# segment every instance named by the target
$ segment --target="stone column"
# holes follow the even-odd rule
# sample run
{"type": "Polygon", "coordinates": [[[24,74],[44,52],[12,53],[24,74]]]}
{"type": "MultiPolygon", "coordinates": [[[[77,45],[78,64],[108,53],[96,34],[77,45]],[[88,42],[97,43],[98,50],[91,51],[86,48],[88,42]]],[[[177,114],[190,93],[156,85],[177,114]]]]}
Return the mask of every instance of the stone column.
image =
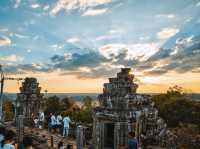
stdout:
{"type": "Polygon", "coordinates": [[[119,122],[115,124],[115,137],[114,148],[117,149],[122,146],[127,146],[128,144],[128,122],[119,122]]]}
{"type": "Polygon", "coordinates": [[[78,126],[77,129],[76,139],[77,149],[83,149],[83,144],[84,146],[83,141],[84,140],[83,127],[82,126],[78,126]]]}
{"type": "Polygon", "coordinates": [[[24,115],[18,115],[17,118],[17,142],[19,145],[20,148],[21,146],[23,141],[24,131],[24,115]]]}

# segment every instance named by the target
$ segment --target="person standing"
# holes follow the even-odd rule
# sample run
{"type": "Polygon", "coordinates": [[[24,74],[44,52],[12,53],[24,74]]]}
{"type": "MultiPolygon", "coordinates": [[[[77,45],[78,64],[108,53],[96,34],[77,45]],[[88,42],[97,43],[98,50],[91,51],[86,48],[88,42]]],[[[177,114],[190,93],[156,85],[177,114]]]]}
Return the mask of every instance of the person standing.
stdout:
{"type": "Polygon", "coordinates": [[[54,114],[52,114],[51,119],[51,126],[53,129],[55,133],[56,125],[56,118],[54,114]]]}
{"type": "Polygon", "coordinates": [[[44,118],[45,120],[44,112],[40,111],[39,114],[39,128],[42,129],[44,124],[44,118]]]}
{"type": "Polygon", "coordinates": [[[50,133],[52,128],[51,123],[51,119],[52,113],[50,113],[47,119],[48,126],[48,130],[50,133]]]}
{"type": "Polygon", "coordinates": [[[67,136],[68,138],[69,130],[69,123],[71,123],[71,121],[69,117],[70,116],[65,116],[63,119],[63,126],[64,124],[63,133],[63,137],[67,136]]]}
{"type": "Polygon", "coordinates": [[[135,137],[135,132],[129,132],[129,133],[128,137],[129,135],[128,142],[128,149],[138,149],[138,142],[136,138],[135,137]]]}
{"type": "Polygon", "coordinates": [[[59,130],[60,135],[61,134],[62,122],[62,117],[60,113],[58,116],[57,114],[56,120],[57,126],[59,130]]]}

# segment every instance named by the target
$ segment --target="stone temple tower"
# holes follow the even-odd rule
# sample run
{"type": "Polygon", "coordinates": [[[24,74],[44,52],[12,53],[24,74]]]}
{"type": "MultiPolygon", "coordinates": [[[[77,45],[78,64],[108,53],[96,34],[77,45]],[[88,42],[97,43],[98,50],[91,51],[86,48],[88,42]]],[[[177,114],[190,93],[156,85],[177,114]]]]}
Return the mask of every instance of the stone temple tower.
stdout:
{"type": "Polygon", "coordinates": [[[117,149],[121,147],[126,147],[128,144],[128,132],[135,132],[137,138],[140,144],[141,140],[141,136],[145,136],[147,141],[152,141],[154,144],[163,139],[166,129],[166,125],[158,116],[156,110],[153,106],[153,102],[151,100],[151,96],[143,94],[136,94],[136,89],[137,91],[138,85],[134,81],[134,75],[130,74],[131,68],[122,68],[121,72],[117,73],[117,78],[109,78],[109,83],[104,83],[103,93],[98,96],[100,106],[95,108],[93,114],[93,143],[96,149],[117,149]]]}
{"type": "Polygon", "coordinates": [[[42,108],[43,102],[43,94],[40,93],[41,89],[41,87],[39,87],[39,83],[38,83],[36,78],[25,78],[24,82],[22,82],[22,86],[20,88],[20,93],[17,94],[17,98],[16,102],[18,103],[15,103],[20,105],[20,107],[19,114],[23,114],[26,120],[28,120],[30,119],[32,114],[36,114],[38,113],[40,108],[42,108]]]}

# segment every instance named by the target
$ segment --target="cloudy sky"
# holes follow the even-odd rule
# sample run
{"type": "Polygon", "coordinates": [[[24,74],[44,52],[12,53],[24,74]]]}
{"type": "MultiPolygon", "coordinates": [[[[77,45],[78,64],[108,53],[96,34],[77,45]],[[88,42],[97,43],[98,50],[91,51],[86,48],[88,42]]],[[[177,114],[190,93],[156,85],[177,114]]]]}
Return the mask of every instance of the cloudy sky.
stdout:
{"type": "MultiPolygon", "coordinates": [[[[131,67],[134,74],[139,85],[139,92],[164,92],[168,87],[176,84],[184,87],[187,91],[194,92],[200,92],[200,0],[0,0],[0,61],[7,76],[22,77],[32,76],[37,77],[44,91],[46,89],[50,92],[101,92],[103,83],[106,82],[108,77],[115,76],[121,67],[131,67]]],[[[12,81],[6,81],[5,85],[7,92],[17,92],[19,87],[17,83],[12,81]]]]}

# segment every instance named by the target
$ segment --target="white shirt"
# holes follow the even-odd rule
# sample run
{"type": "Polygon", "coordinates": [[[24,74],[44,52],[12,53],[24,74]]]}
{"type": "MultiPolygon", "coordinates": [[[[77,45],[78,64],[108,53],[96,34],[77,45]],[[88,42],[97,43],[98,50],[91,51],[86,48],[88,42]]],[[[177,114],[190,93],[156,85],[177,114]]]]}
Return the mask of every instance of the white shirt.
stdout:
{"type": "Polygon", "coordinates": [[[39,119],[40,121],[44,121],[44,112],[40,112],[39,119]]]}
{"type": "Polygon", "coordinates": [[[51,125],[56,125],[56,119],[54,115],[52,115],[51,118],[51,125]]]}
{"type": "Polygon", "coordinates": [[[56,121],[57,125],[61,125],[62,117],[61,115],[58,115],[56,119],[56,121]]]}
{"type": "Polygon", "coordinates": [[[0,134],[0,141],[1,143],[4,139],[4,135],[2,134],[0,134]]]}
{"type": "Polygon", "coordinates": [[[38,123],[38,119],[34,119],[34,123],[37,124],[38,123]]]}
{"type": "Polygon", "coordinates": [[[2,148],[0,145],[0,149],[15,149],[14,145],[8,144],[4,144],[4,146],[2,148]]]}
{"type": "Polygon", "coordinates": [[[64,117],[63,121],[64,125],[64,127],[69,127],[69,123],[71,122],[70,118],[67,116],[68,117],[64,117]]]}

